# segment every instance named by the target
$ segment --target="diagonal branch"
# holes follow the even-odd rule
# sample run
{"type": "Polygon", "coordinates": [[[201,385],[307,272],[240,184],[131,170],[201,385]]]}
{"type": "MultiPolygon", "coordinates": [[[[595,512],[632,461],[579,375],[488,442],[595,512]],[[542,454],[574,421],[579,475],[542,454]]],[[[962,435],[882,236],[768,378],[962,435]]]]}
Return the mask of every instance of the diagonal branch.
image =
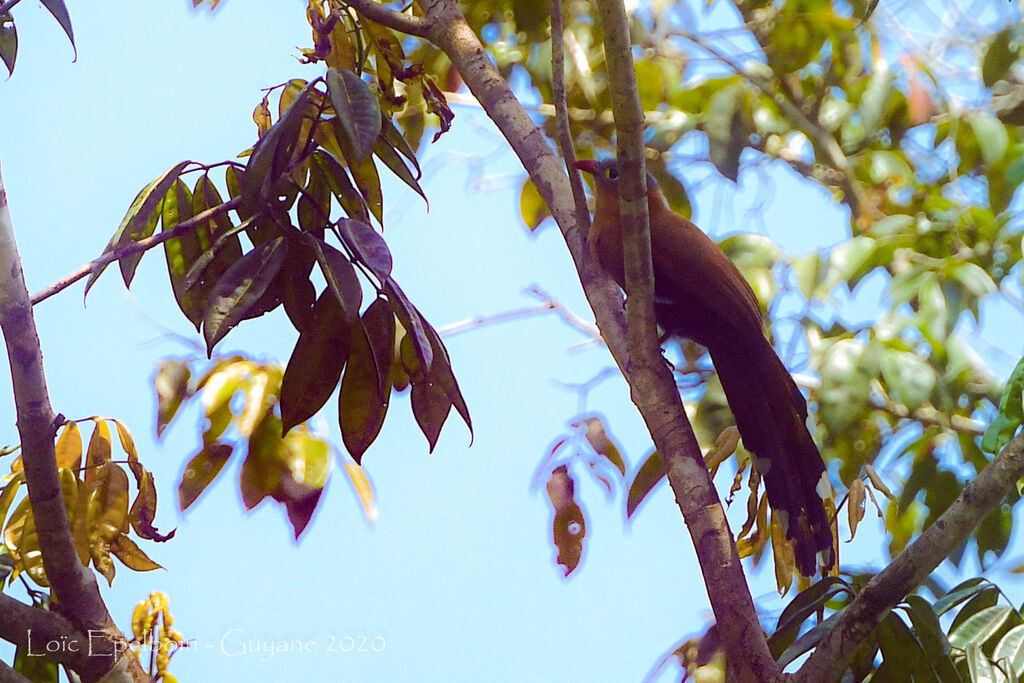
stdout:
{"type": "Polygon", "coordinates": [[[56,294],[83,278],[115,261],[125,257],[144,252],[162,243],[193,231],[202,224],[240,206],[241,198],[234,198],[217,206],[203,211],[189,219],[178,223],[174,228],[109,251],[65,277],[33,295],[31,303],[35,305],[56,294]]]}
{"type": "Polygon", "coordinates": [[[941,516],[883,570],[874,576],[843,613],[836,625],[821,642],[793,679],[797,683],[838,680],[856,651],[895,605],[926,579],[931,573],[1005,497],[1008,490],[1024,476],[1024,433],[1017,436],[971,481],[966,485],[960,495],[941,516]]]}

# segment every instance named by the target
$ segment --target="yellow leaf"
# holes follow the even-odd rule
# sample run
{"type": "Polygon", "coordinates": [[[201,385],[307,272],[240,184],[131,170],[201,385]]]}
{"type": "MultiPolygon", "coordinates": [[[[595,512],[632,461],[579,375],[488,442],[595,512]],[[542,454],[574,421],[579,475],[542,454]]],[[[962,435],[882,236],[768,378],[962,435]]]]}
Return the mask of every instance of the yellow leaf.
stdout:
{"type": "Polygon", "coordinates": [[[784,595],[792,585],[795,563],[795,553],[783,530],[782,526],[775,515],[772,515],[771,528],[773,554],[777,587],[780,595],[784,595]]]}
{"type": "Polygon", "coordinates": [[[864,517],[866,498],[864,481],[858,478],[852,482],[849,491],[847,505],[849,526],[851,535],[848,542],[852,540],[855,535],[857,526],[864,517]]]}
{"type": "Polygon", "coordinates": [[[354,463],[345,463],[345,469],[351,483],[363,506],[365,518],[369,521],[375,521],[378,515],[378,511],[375,504],[373,488],[363,468],[354,463]]]}
{"type": "Polygon", "coordinates": [[[84,477],[85,482],[90,484],[96,479],[98,467],[110,460],[112,449],[110,432],[104,418],[96,416],[91,418],[96,424],[88,447],[84,477]]]}
{"type": "Polygon", "coordinates": [[[126,426],[120,421],[116,419],[112,419],[115,425],[122,448],[128,457],[128,461],[138,461],[138,454],[132,437],[126,426]]]}
{"type": "Polygon", "coordinates": [[[122,534],[116,537],[109,547],[116,557],[129,568],[135,571],[150,571],[164,568],[152,560],[128,537],[122,534]]]}
{"type": "Polygon", "coordinates": [[[269,108],[269,93],[262,100],[253,111],[253,119],[257,126],[259,135],[262,139],[271,126],[271,116],[269,108]]]}
{"type": "Polygon", "coordinates": [[[245,388],[245,403],[237,421],[236,427],[240,435],[245,438],[250,437],[254,429],[269,409],[269,379],[267,374],[263,372],[255,372],[245,388]]]}
{"type": "Polygon", "coordinates": [[[148,599],[138,603],[133,611],[132,618],[132,632],[135,639],[145,643],[145,638],[149,630],[150,612],[148,599]]]}
{"type": "Polygon", "coordinates": [[[82,443],[80,431],[76,423],[72,422],[68,422],[63,427],[55,448],[58,467],[68,467],[77,471],[81,467],[82,443]]]}
{"type": "Polygon", "coordinates": [[[124,470],[112,463],[107,463],[101,468],[88,502],[87,513],[87,529],[91,547],[98,543],[109,544],[119,535],[128,530],[129,480],[124,470]]]}
{"type": "Polygon", "coordinates": [[[886,485],[872,465],[869,464],[865,466],[865,471],[873,487],[888,498],[891,502],[897,502],[897,500],[891,491],[886,485]]]}
{"type": "Polygon", "coordinates": [[[705,462],[707,467],[712,473],[712,478],[721,463],[735,452],[739,442],[739,434],[738,430],[733,424],[723,430],[716,439],[715,443],[705,456],[705,462]]]}
{"type": "Polygon", "coordinates": [[[4,520],[18,490],[24,481],[24,472],[18,472],[12,476],[10,480],[4,487],[2,493],[0,493],[0,525],[4,520]]]}

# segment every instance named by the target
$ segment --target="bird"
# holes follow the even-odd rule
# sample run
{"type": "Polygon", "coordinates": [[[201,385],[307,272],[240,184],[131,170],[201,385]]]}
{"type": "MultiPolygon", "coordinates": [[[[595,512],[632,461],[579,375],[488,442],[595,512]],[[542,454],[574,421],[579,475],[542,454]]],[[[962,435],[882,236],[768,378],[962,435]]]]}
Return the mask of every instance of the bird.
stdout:
{"type": "MultiPolygon", "coordinates": [[[[807,578],[831,568],[834,561],[833,536],[822,498],[832,495],[823,459],[806,425],[808,403],[769,341],[759,301],[741,272],[715,242],[690,220],[672,211],[653,176],[647,174],[647,191],[654,287],[655,319],[667,337],[685,337],[707,348],[723,388],[741,438],[765,484],[769,503],[793,545],[796,568],[807,578]]],[[[595,188],[593,218],[587,239],[591,253],[622,288],[625,284],[617,160],[579,160],[574,167],[593,176],[595,188]]]]}

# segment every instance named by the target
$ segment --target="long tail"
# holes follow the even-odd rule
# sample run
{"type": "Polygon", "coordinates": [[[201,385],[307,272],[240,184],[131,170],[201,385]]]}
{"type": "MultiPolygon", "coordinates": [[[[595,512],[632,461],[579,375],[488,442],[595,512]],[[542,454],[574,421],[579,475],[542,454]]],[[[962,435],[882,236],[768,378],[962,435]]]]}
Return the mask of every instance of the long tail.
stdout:
{"type": "Polygon", "coordinates": [[[755,457],[755,465],[763,477],[770,505],[779,517],[788,538],[793,541],[797,567],[802,574],[809,577],[817,573],[819,553],[825,567],[831,567],[834,560],[832,532],[818,488],[825,470],[821,456],[806,426],[807,408],[805,399],[767,340],[761,338],[753,344],[749,342],[720,344],[709,350],[745,446],[755,457]]]}

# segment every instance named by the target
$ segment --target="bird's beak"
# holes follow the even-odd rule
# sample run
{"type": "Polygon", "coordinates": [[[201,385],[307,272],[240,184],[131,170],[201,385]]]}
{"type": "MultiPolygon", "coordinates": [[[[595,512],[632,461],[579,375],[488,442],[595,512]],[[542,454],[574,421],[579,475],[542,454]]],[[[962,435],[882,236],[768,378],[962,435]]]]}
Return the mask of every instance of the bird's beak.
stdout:
{"type": "Polygon", "coordinates": [[[598,161],[591,159],[586,160],[582,160],[575,162],[574,167],[577,169],[596,176],[598,172],[598,161]]]}

